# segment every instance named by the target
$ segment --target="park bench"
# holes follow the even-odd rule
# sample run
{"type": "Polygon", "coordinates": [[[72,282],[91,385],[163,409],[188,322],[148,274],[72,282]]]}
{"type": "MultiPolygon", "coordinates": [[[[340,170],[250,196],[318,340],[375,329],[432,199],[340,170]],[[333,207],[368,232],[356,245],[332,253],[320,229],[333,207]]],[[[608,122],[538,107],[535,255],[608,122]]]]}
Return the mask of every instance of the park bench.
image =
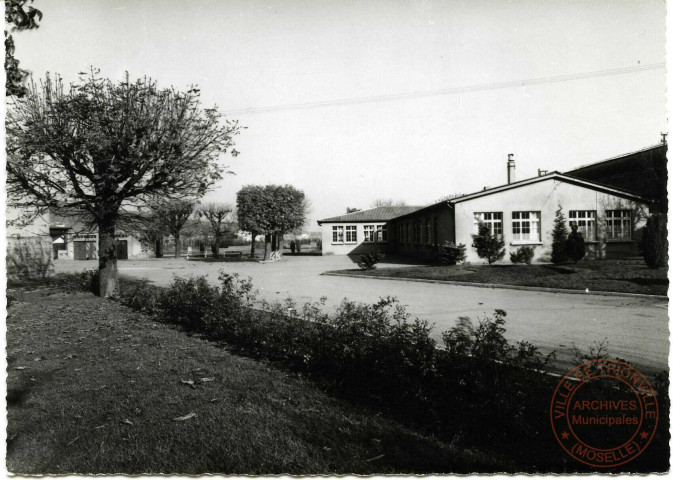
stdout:
{"type": "Polygon", "coordinates": [[[242,251],[225,251],[224,254],[225,258],[228,257],[241,257],[243,253],[242,251]]]}

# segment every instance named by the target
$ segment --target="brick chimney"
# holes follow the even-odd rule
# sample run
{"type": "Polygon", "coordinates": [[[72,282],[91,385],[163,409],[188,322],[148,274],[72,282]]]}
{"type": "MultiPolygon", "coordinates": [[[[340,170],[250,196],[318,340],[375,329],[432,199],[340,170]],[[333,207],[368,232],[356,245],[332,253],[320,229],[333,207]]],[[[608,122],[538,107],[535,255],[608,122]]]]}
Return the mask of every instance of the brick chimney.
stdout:
{"type": "Polygon", "coordinates": [[[513,154],[508,154],[507,169],[507,183],[510,184],[515,182],[516,181],[515,172],[515,162],[513,158],[513,154]]]}

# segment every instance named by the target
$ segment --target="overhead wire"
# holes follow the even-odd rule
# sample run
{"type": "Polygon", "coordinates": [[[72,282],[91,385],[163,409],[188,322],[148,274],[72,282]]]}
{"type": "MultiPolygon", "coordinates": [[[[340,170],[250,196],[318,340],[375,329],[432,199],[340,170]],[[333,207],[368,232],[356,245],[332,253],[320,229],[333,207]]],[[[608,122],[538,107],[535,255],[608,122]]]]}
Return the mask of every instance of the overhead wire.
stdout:
{"type": "Polygon", "coordinates": [[[572,74],[560,75],[502,82],[479,84],[434,90],[389,94],[334,100],[290,104],[261,107],[254,107],[228,110],[222,113],[226,115],[232,115],[270,113],[282,111],[299,110],[391,101],[436,96],[449,95],[521,87],[533,85],[547,84],[626,74],[663,69],[667,65],[663,62],[658,63],[572,74]]]}

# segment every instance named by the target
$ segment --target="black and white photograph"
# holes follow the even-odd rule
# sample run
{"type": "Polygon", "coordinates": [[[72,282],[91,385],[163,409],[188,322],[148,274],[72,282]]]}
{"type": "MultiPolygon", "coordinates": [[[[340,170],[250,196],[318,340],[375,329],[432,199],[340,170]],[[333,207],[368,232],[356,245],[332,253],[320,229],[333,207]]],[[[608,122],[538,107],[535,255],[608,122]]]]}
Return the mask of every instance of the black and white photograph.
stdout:
{"type": "Polygon", "coordinates": [[[666,0],[455,0],[5,0],[4,196],[6,411],[5,473],[16,475],[437,476],[476,474],[662,474],[670,471],[668,213],[667,6],[666,0]]]}

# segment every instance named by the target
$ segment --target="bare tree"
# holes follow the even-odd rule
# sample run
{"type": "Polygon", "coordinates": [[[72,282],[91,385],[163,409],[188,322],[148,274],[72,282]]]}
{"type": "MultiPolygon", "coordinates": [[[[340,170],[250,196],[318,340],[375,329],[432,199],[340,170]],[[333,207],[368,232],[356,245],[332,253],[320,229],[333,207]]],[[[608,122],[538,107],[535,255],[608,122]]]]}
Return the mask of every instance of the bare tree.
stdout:
{"type": "Polygon", "coordinates": [[[197,214],[200,218],[204,218],[209,222],[215,238],[215,245],[214,254],[215,258],[219,258],[219,249],[220,241],[231,220],[233,210],[232,206],[224,203],[211,202],[200,205],[197,210],[197,214]]]}
{"type": "Polygon", "coordinates": [[[405,206],[407,205],[406,201],[402,200],[398,200],[396,201],[392,199],[388,199],[378,198],[380,199],[376,199],[372,205],[372,208],[385,207],[401,206],[405,206]]]}
{"type": "Polygon", "coordinates": [[[156,220],[161,227],[161,230],[173,235],[175,243],[175,258],[180,258],[180,233],[194,211],[196,205],[194,201],[190,200],[172,200],[158,205],[156,209],[156,220]]]}
{"type": "Polygon", "coordinates": [[[99,230],[99,296],[113,295],[117,288],[117,264],[115,231],[120,211],[131,205],[141,206],[158,197],[169,199],[201,196],[221,178],[224,169],[218,161],[220,155],[229,151],[235,156],[233,137],[240,132],[237,122],[227,121],[222,125],[216,109],[201,109],[198,90],[193,88],[184,93],[171,89],[159,89],[154,81],[146,78],[131,82],[128,77],[119,83],[101,79],[93,69],[91,74],[66,90],[60,78],[53,80],[48,76],[39,88],[33,84],[25,97],[13,100],[8,107],[6,123],[7,141],[7,190],[9,205],[38,212],[83,210],[99,230]]]}

